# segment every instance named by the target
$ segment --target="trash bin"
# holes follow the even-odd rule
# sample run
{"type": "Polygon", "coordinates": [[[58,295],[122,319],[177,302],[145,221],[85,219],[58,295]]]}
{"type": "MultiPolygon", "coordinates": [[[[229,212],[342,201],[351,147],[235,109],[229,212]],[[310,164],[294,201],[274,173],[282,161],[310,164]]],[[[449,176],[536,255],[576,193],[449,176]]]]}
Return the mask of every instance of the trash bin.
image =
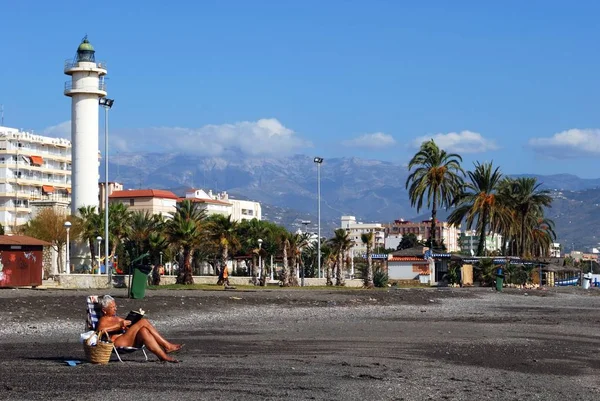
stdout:
{"type": "Polygon", "coordinates": [[[148,280],[148,276],[152,269],[152,265],[139,265],[134,268],[132,280],[131,282],[130,293],[131,298],[136,299],[140,299],[144,298],[145,294],[145,290],[147,285],[148,280]]]}
{"type": "Polygon", "coordinates": [[[502,267],[498,267],[496,273],[496,290],[498,291],[502,291],[503,285],[504,276],[502,267]]]}
{"type": "Polygon", "coordinates": [[[587,273],[583,275],[582,286],[583,289],[588,289],[591,287],[592,275],[591,273],[587,273]]]}

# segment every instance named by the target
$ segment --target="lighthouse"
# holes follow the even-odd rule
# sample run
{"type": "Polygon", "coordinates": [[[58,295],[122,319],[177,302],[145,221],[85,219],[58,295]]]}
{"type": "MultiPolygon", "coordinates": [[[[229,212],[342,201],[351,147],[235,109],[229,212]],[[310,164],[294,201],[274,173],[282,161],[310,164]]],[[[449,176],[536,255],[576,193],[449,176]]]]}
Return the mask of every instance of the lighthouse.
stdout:
{"type": "Polygon", "coordinates": [[[71,80],[65,83],[64,94],[72,99],[71,118],[72,168],[72,178],[71,213],[74,215],[78,214],[78,209],[83,206],[93,206],[98,207],[99,201],[98,191],[99,169],[98,144],[99,112],[99,99],[107,96],[104,78],[107,73],[105,64],[95,60],[95,50],[85,36],[78,48],[75,58],[65,61],[64,74],[71,76],[71,80]]]}

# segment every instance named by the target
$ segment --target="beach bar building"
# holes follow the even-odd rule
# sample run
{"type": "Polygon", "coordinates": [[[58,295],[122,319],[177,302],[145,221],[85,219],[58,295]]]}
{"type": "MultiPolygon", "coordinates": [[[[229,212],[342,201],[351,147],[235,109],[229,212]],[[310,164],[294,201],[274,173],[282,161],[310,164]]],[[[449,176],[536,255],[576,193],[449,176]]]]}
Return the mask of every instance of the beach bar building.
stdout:
{"type": "Polygon", "coordinates": [[[43,247],[51,245],[50,243],[27,236],[16,236],[0,235],[0,288],[7,287],[31,286],[35,287],[42,284],[43,260],[43,247]]]}

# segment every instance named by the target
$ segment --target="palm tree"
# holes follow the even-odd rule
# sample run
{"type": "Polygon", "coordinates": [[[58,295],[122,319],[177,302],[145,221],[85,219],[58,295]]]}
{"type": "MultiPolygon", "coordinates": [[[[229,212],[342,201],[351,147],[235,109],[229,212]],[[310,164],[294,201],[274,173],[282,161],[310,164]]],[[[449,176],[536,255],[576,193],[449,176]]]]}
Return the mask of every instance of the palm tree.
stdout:
{"type": "Polygon", "coordinates": [[[520,177],[515,179],[508,179],[504,180],[501,186],[501,192],[503,193],[505,200],[504,222],[503,227],[514,239],[515,253],[525,258],[530,252],[531,237],[529,234],[532,228],[537,225],[539,219],[543,219],[544,213],[544,208],[551,207],[552,199],[547,190],[541,190],[536,178],[532,177],[520,177]]]}
{"type": "Polygon", "coordinates": [[[436,246],[436,220],[438,207],[449,207],[452,203],[455,196],[462,186],[464,172],[460,165],[462,158],[457,154],[449,154],[439,148],[432,139],[421,145],[420,149],[409,162],[408,169],[416,168],[408,177],[405,185],[408,190],[412,207],[416,205],[418,213],[423,205],[425,196],[427,206],[432,208],[431,228],[429,234],[429,242],[432,248],[436,246]]]}
{"type": "Polygon", "coordinates": [[[102,231],[103,224],[101,215],[97,211],[95,206],[83,206],[78,209],[79,217],[76,221],[77,226],[79,227],[80,237],[82,240],[87,241],[91,256],[92,265],[96,265],[96,257],[97,253],[95,247],[97,235],[98,237],[102,231]]]}
{"type": "MultiPolygon", "coordinates": [[[[114,257],[117,248],[123,239],[127,237],[129,233],[131,213],[125,204],[117,202],[118,203],[110,203],[108,208],[109,216],[109,238],[111,246],[111,253],[114,257]]],[[[106,266],[108,266],[108,261],[105,261],[106,266]]]]}
{"type": "Polygon", "coordinates": [[[149,248],[149,239],[151,234],[156,232],[157,225],[157,221],[149,211],[145,210],[146,211],[134,211],[130,217],[130,226],[128,232],[128,239],[133,242],[137,249],[137,253],[141,255],[149,248]]]}
{"type": "Polygon", "coordinates": [[[333,250],[337,257],[336,282],[336,286],[345,286],[345,252],[352,246],[353,242],[348,236],[348,232],[344,229],[341,228],[334,231],[334,237],[330,239],[330,243],[333,250]]]}
{"type": "Polygon", "coordinates": [[[283,263],[283,267],[281,277],[282,285],[286,287],[290,285],[290,274],[288,256],[288,250],[290,246],[290,233],[286,231],[280,233],[280,243],[282,251],[283,263]]]}
{"type": "Polygon", "coordinates": [[[231,219],[231,215],[225,216],[218,214],[210,216],[208,223],[208,236],[220,245],[219,246],[221,253],[221,269],[219,272],[219,277],[221,277],[225,268],[226,270],[230,251],[233,253],[241,246],[236,232],[238,224],[237,222],[231,219]]]}
{"type": "Polygon", "coordinates": [[[363,244],[366,244],[367,268],[367,273],[364,279],[364,283],[367,288],[374,288],[373,276],[372,253],[372,246],[374,237],[373,232],[368,232],[370,233],[365,233],[361,234],[361,240],[363,244]]]}
{"type": "Polygon", "coordinates": [[[325,270],[326,286],[333,286],[332,275],[332,266],[336,263],[337,255],[334,251],[329,240],[327,241],[322,241],[321,246],[322,262],[325,270]]]}
{"type": "Polygon", "coordinates": [[[183,269],[181,269],[177,278],[177,283],[184,284],[193,284],[192,263],[193,250],[200,243],[203,236],[201,225],[206,216],[205,211],[198,208],[197,204],[189,200],[185,200],[176,205],[176,211],[172,219],[166,225],[166,235],[170,242],[183,252],[183,269]]]}
{"type": "Polygon", "coordinates": [[[477,251],[477,256],[483,256],[485,248],[485,241],[490,222],[497,210],[497,190],[502,178],[502,174],[498,167],[494,169],[492,163],[487,163],[481,164],[477,161],[474,171],[467,172],[470,182],[466,183],[462,192],[457,195],[454,201],[455,208],[448,218],[448,223],[458,227],[466,217],[466,223],[467,229],[471,230],[476,220],[475,226],[479,236],[479,241],[477,251]]]}

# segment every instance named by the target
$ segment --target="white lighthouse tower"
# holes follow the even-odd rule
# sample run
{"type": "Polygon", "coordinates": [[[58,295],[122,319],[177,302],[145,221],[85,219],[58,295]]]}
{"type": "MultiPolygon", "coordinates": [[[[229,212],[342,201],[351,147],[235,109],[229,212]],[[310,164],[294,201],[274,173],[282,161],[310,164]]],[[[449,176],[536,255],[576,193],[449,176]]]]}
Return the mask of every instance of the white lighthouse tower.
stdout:
{"type": "Polygon", "coordinates": [[[71,211],[74,216],[81,206],[99,206],[98,186],[99,174],[98,140],[99,116],[99,99],[107,95],[104,78],[107,73],[105,64],[95,61],[95,50],[85,36],[79,46],[74,60],[67,60],[65,64],[64,73],[72,77],[70,81],[65,82],[64,94],[72,98],[71,127],[72,159],[72,182],[71,211]]]}

